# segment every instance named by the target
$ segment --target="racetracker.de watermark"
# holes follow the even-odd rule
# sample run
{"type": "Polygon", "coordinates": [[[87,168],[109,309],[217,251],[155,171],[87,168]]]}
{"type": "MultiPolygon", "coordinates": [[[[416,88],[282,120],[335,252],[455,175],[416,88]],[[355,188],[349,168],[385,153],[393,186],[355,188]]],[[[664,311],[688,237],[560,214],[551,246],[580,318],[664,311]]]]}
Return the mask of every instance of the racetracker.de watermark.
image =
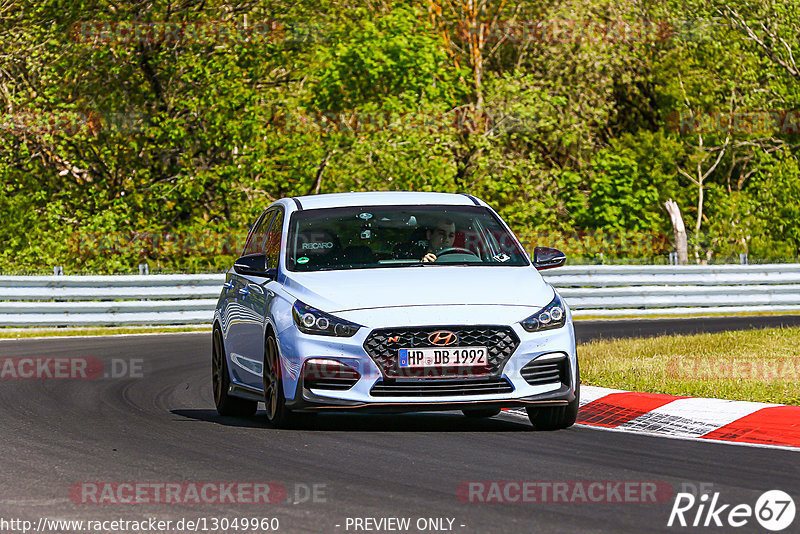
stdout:
{"type": "Polygon", "coordinates": [[[598,42],[621,43],[644,42],[665,42],[676,38],[680,29],[668,21],[659,21],[642,19],[634,20],[613,19],[609,20],[577,19],[550,19],[516,20],[499,20],[489,24],[480,24],[468,28],[460,26],[455,29],[456,34],[463,40],[480,40],[487,44],[498,44],[504,42],[518,44],[528,42],[555,43],[598,42]]]}
{"type": "Polygon", "coordinates": [[[115,379],[124,378],[142,378],[144,374],[144,360],[136,358],[123,359],[119,358],[104,360],[94,357],[9,357],[0,359],[0,380],[51,379],[65,380],[86,379],[91,380],[109,378],[115,379]]]}
{"type": "Polygon", "coordinates": [[[66,245],[69,252],[82,257],[94,257],[104,255],[119,255],[130,254],[145,257],[193,256],[238,255],[243,250],[246,236],[238,232],[225,232],[209,230],[188,232],[136,232],[132,231],[122,232],[104,232],[84,233],[76,232],[67,236],[66,245]]]}
{"type": "Polygon", "coordinates": [[[466,503],[510,503],[519,504],[586,503],[626,503],[631,504],[668,503],[675,493],[672,485],[663,481],[619,481],[597,480],[571,481],[530,481],[498,480],[496,481],[464,481],[456,488],[456,495],[459,500],[466,503]]]}
{"type": "Polygon", "coordinates": [[[690,111],[676,111],[669,114],[667,118],[667,128],[673,132],[686,135],[714,133],[736,135],[781,135],[800,134],[800,110],[748,110],[726,111],[690,111]]]}
{"type": "Polygon", "coordinates": [[[290,112],[276,117],[275,125],[284,133],[303,133],[368,135],[383,132],[400,132],[415,131],[441,134],[494,133],[534,131],[539,125],[527,118],[503,112],[460,108],[440,113],[416,112],[397,113],[382,111],[362,111],[313,110],[305,112],[290,112]]]}
{"type": "Polygon", "coordinates": [[[258,482],[216,481],[174,481],[164,482],[142,481],[86,481],[73,484],[69,490],[70,500],[76,504],[91,505],[118,504],[135,505],[158,504],[176,505],[199,504],[280,504],[327,503],[327,483],[297,483],[288,486],[282,483],[271,481],[258,482]]]}
{"type": "Polygon", "coordinates": [[[144,114],[136,112],[117,112],[54,110],[47,111],[37,110],[21,110],[13,112],[0,113],[0,131],[20,135],[27,134],[46,135],[62,135],[73,136],[81,134],[86,135],[97,135],[103,132],[133,133],[143,131],[146,119],[144,114]]]}
{"type": "Polygon", "coordinates": [[[313,21],[290,21],[262,20],[249,22],[243,21],[205,21],[183,22],[161,21],[102,21],[95,20],[77,22],[71,26],[69,33],[73,41],[96,45],[102,44],[118,46],[141,44],[203,44],[292,43],[319,42],[325,34],[323,23],[313,21]]]}
{"type": "Polygon", "coordinates": [[[695,380],[744,379],[752,379],[764,381],[789,381],[800,382],[800,358],[792,357],[753,360],[753,359],[724,356],[677,356],[669,359],[666,364],[666,374],[672,378],[695,380]]]}
{"type": "Polygon", "coordinates": [[[521,19],[515,18],[490,21],[482,21],[469,25],[459,22],[444,23],[445,28],[460,40],[480,44],[494,46],[506,43],[517,45],[531,43],[556,43],[575,44],[584,42],[618,44],[644,43],[649,44],[673,42],[703,41],[713,38],[719,29],[729,27],[724,20],[706,19],[658,20],[645,18],[633,19],[613,18],[609,19],[575,18],[559,18],[521,19]]]}
{"type": "Polygon", "coordinates": [[[280,520],[275,517],[228,517],[206,516],[202,517],[163,520],[156,517],[149,517],[131,520],[120,517],[109,519],[71,519],[40,517],[35,521],[25,519],[0,517],[0,530],[3,534],[36,532],[43,533],[132,533],[181,532],[267,532],[280,530],[280,520]]]}

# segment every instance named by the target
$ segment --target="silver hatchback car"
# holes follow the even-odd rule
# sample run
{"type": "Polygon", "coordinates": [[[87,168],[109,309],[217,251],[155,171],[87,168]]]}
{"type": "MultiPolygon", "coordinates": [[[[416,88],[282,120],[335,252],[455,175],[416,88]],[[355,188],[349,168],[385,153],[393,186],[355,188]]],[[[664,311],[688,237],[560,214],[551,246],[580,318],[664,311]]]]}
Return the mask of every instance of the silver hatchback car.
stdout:
{"type": "Polygon", "coordinates": [[[417,192],[370,192],[321,195],[282,199],[269,206],[251,228],[243,254],[228,272],[213,319],[212,383],[217,411],[226,416],[255,414],[258,402],[264,402],[268,420],[275,426],[289,426],[300,412],[351,411],[393,412],[459,410],[469,417],[492,417],[505,407],[524,407],[536,429],[569,428],[576,420],[579,404],[579,372],[571,312],[554,288],[544,281],[537,270],[562,266],[566,257],[555,249],[536,247],[532,261],[506,224],[486,203],[470,195],[417,192]]]}

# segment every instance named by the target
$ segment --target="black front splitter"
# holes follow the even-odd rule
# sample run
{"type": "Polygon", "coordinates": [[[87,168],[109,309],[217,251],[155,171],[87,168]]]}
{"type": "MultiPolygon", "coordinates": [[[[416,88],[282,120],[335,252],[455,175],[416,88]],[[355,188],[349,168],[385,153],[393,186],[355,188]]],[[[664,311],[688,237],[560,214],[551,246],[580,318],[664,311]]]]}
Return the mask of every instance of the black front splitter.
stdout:
{"type": "Polygon", "coordinates": [[[287,401],[287,407],[293,411],[304,412],[354,412],[377,413],[398,413],[432,411],[447,411],[471,409],[565,406],[575,399],[574,393],[570,387],[564,386],[557,390],[539,395],[514,399],[447,401],[426,402],[422,401],[404,402],[392,402],[380,401],[370,402],[348,401],[318,396],[299,385],[295,398],[287,401]]]}

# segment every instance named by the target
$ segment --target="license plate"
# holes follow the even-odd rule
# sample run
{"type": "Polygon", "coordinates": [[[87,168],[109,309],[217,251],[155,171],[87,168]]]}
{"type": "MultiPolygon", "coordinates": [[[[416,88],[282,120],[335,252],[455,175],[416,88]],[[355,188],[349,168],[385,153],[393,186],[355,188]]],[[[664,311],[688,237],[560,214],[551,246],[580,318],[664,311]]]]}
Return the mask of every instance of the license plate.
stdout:
{"type": "Polygon", "coordinates": [[[444,348],[432,347],[430,348],[407,348],[399,349],[399,368],[408,368],[447,367],[458,366],[483,366],[487,365],[488,352],[486,347],[450,347],[444,348]]]}

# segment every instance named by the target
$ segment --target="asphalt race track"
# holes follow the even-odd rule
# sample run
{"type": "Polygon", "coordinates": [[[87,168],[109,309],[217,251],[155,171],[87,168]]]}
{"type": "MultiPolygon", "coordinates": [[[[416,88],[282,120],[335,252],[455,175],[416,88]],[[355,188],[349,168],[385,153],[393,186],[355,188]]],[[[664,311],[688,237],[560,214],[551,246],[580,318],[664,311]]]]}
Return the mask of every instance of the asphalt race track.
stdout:
{"type": "MultiPolygon", "coordinates": [[[[644,436],[577,427],[565,431],[535,432],[526,420],[507,413],[488,420],[470,420],[457,413],[384,416],[323,414],[297,430],[275,430],[267,424],[262,412],[251,418],[224,418],[215,414],[210,385],[210,334],[0,341],[0,357],[78,357],[102,359],[105,373],[113,369],[124,377],[68,380],[0,380],[0,519],[15,519],[138,520],[154,517],[160,520],[212,518],[279,518],[279,532],[343,533],[348,532],[398,532],[390,529],[355,528],[357,518],[411,518],[410,532],[498,533],[708,531],[704,527],[667,528],[675,491],[702,487],[708,493],[719,492],[720,503],[753,505],[765,490],[780,489],[796,496],[800,490],[800,455],[790,451],[644,436]],[[287,489],[288,498],[278,504],[98,504],[81,502],[69,489],[86,482],[277,482],[287,489]],[[536,481],[550,483],[574,481],[630,481],[669,484],[674,491],[659,502],[482,503],[461,501],[456,489],[467,481],[536,481]],[[432,528],[427,518],[444,518],[443,528],[432,528]],[[121,368],[120,362],[134,363],[136,373],[121,368]],[[307,495],[316,484],[316,499],[307,495]]],[[[619,337],[632,328],[648,333],[654,327],[597,321],[577,324],[582,340],[605,331],[619,337]]],[[[737,532],[764,532],[753,519],[737,532]]]]}
{"type": "Polygon", "coordinates": [[[579,343],[602,338],[646,337],[664,335],[710,333],[726,331],[760,328],[774,328],[800,326],[800,315],[785,315],[781,316],[742,316],[726,317],[712,316],[706,317],[622,320],[575,320],[576,337],[579,343]]]}

